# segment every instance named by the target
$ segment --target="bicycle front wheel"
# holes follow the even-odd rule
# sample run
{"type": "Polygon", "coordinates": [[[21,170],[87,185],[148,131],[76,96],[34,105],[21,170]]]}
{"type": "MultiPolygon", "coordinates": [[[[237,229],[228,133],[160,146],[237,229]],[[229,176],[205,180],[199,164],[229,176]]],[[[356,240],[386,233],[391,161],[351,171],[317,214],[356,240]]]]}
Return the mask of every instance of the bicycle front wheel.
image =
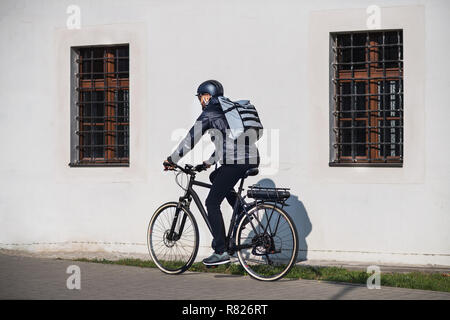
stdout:
{"type": "Polygon", "coordinates": [[[272,281],[280,279],[288,273],[291,267],[295,264],[298,252],[298,237],[295,225],[290,217],[285,211],[273,204],[259,203],[248,212],[251,217],[250,223],[244,216],[239,223],[236,235],[236,242],[238,249],[237,255],[241,264],[250,276],[258,280],[265,281],[272,281]]]}
{"type": "Polygon", "coordinates": [[[198,227],[194,217],[188,209],[181,207],[176,221],[175,220],[178,202],[169,202],[158,208],[154,214],[148,226],[147,239],[149,252],[153,260],[159,269],[164,272],[170,274],[179,274],[185,271],[191,266],[195,259],[198,251],[199,243],[199,236],[198,227]],[[171,231],[173,226],[173,234],[171,231]]]}

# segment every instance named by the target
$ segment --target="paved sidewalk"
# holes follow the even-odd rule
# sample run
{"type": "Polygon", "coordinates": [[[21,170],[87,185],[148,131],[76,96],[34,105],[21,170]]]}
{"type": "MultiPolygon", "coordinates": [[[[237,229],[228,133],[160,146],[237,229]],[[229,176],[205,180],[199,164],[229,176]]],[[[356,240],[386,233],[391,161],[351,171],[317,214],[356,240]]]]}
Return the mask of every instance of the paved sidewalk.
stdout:
{"type": "MultiPolygon", "coordinates": [[[[389,272],[394,272],[398,273],[411,272],[440,273],[446,273],[450,274],[450,267],[441,265],[418,265],[398,264],[394,265],[390,264],[382,264],[378,262],[362,262],[322,260],[313,260],[309,259],[305,261],[298,262],[297,265],[323,267],[339,267],[349,270],[366,271],[368,266],[375,265],[380,267],[382,273],[389,272]]],[[[82,258],[91,259],[104,259],[113,261],[121,259],[139,259],[145,261],[150,260],[150,257],[148,253],[135,253],[96,251],[84,251],[80,252],[66,251],[39,251],[37,252],[21,250],[16,250],[0,248],[0,254],[29,257],[54,259],[59,258],[67,260],[73,260],[82,258]]],[[[197,256],[196,262],[200,262],[203,257],[197,256]]]]}
{"type": "Polygon", "coordinates": [[[253,300],[268,299],[441,299],[450,300],[450,293],[383,287],[379,290],[369,290],[365,286],[315,281],[311,280],[295,280],[283,279],[276,282],[266,283],[254,280],[245,276],[234,276],[221,274],[201,273],[188,272],[181,275],[173,276],[164,274],[156,269],[80,262],[6,255],[0,254],[0,299],[157,299],[161,300],[170,299],[203,299],[207,300],[216,299],[249,299],[253,300]],[[69,290],[66,286],[66,281],[69,276],[66,271],[69,265],[78,265],[81,270],[81,290],[69,290]]]}

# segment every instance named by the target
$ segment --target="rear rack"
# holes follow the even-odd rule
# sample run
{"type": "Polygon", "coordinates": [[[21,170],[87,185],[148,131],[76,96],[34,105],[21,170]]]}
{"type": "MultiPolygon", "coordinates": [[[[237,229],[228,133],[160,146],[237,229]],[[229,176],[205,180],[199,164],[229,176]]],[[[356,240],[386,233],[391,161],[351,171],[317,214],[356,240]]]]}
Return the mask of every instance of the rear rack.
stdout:
{"type": "Polygon", "coordinates": [[[258,185],[253,185],[248,188],[247,193],[247,198],[252,198],[258,200],[273,202],[277,202],[284,203],[290,196],[289,188],[278,188],[262,187],[258,185]]]}

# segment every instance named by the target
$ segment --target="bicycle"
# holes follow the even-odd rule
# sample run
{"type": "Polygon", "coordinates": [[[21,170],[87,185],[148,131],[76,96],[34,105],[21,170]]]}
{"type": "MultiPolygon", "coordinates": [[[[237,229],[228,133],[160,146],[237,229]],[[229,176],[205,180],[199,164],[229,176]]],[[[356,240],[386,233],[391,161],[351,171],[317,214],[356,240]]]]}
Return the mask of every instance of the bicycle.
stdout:
{"type": "MultiPolygon", "coordinates": [[[[236,253],[240,264],[251,277],[263,281],[273,281],[281,278],[288,273],[291,267],[295,264],[298,252],[298,237],[296,228],[291,218],[283,209],[290,194],[288,188],[266,188],[254,185],[249,188],[246,196],[242,196],[244,180],[249,176],[253,176],[259,173],[257,167],[248,170],[240,182],[226,239],[228,255],[232,256],[236,253]],[[251,202],[246,202],[245,197],[255,199],[251,202]]],[[[175,178],[176,182],[186,193],[176,202],[168,202],[160,206],[153,215],[149,223],[147,234],[147,241],[149,252],[153,261],[160,270],[168,274],[180,274],[189,269],[194,262],[198,252],[199,244],[199,234],[197,222],[189,208],[193,199],[211,233],[211,229],[204,206],[192,186],[198,186],[211,189],[211,184],[195,180],[197,172],[191,164],[184,167],[175,164],[173,171],[177,172],[175,178]],[[178,178],[181,174],[185,174],[189,179],[186,187],[182,186],[178,178]]]]}

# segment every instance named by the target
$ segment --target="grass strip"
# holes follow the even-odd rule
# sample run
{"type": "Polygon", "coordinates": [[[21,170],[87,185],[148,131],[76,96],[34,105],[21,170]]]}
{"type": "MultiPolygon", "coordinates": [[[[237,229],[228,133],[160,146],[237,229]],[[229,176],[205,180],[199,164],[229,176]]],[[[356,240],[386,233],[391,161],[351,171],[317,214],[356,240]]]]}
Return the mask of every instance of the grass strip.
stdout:
{"type": "MultiPolygon", "coordinates": [[[[450,278],[449,274],[419,272],[403,273],[385,273],[381,272],[381,286],[438,291],[446,292],[450,292],[450,278]]],[[[284,278],[341,282],[357,284],[366,284],[370,274],[364,271],[357,271],[349,270],[339,267],[328,267],[302,266],[294,265],[284,278]]],[[[247,275],[245,269],[239,264],[230,264],[217,266],[216,268],[207,268],[200,262],[193,264],[188,271],[198,272],[217,273],[235,275],[247,275]]],[[[156,268],[156,264],[152,261],[148,261],[139,259],[123,259],[117,260],[95,259],[89,259],[81,258],[74,261],[108,264],[135,266],[145,268],[156,268]]]]}

